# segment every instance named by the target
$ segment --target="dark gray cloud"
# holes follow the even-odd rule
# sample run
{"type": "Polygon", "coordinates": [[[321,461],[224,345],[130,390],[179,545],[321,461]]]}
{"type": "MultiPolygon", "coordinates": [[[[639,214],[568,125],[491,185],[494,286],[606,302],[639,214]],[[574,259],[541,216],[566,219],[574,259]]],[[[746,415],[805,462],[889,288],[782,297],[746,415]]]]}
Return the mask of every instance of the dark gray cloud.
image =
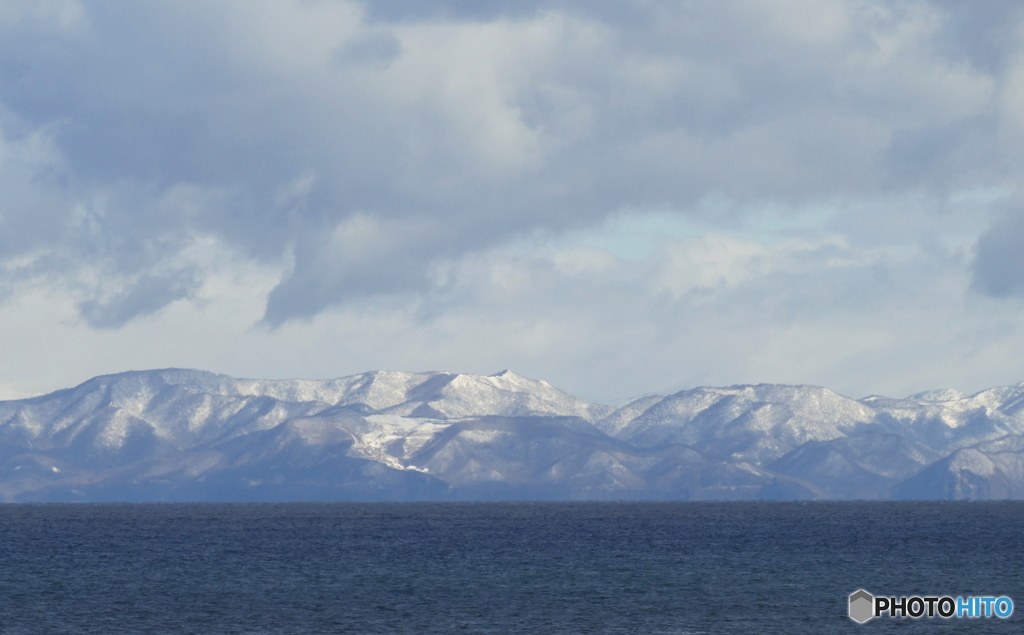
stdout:
{"type": "MultiPolygon", "coordinates": [[[[13,148],[36,134],[53,148],[49,161],[21,163],[23,195],[0,195],[0,222],[12,232],[0,242],[0,259],[46,251],[68,276],[84,266],[104,270],[120,291],[111,296],[98,285],[79,305],[87,322],[111,328],[195,292],[202,273],[167,277],[181,265],[198,236],[212,237],[241,258],[268,264],[292,257],[290,271],[268,298],[265,321],[273,326],[376,295],[430,294],[437,266],[541,231],[558,232],[592,225],[623,209],[672,209],[685,214],[708,196],[796,205],[924,190],[999,186],[1015,175],[1014,145],[1005,143],[1000,84],[1017,52],[1012,30],[1022,19],[1015,3],[991,3],[973,12],[960,3],[893,3],[343,2],[141,3],[115,0],[55,3],[67,10],[53,16],[21,4],[0,22],[0,137],[13,148]]],[[[976,279],[990,277],[980,244],[976,279]]]]}
{"type": "Polygon", "coordinates": [[[96,294],[78,304],[78,309],[84,320],[93,328],[104,329],[116,329],[137,318],[153,314],[171,302],[188,297],[198,289],[199,285],[193,272],[179,271],[160,274],[147,274],[130,281],[120,289],[106,289],[101,294],[96,294]]]}
{"type": "Polygon", "coordinates": [[[1014,0],[991,0],[981,3],[966,3],[955,0],[935,0],[935,5],[949,15],[939,36],[940,42],[938,49],[952,61],[966,61],[975,67],[993,73],[1005,71],[1008,62],[1013,60],[1006,55],[1018,46],[1019,26],[1024,17],[1024,5],[1014,0]]]}
{"type": "Polygon", "coordinates": [[[976,186],[990,176],[993,169],[1005,173],[1010,171],[1010,166],[1000,165],[1008,157],[992,156],[1001,135],[1000,123],[994,115],[984,115],[940,125],[901,129],[895,132],[883,158],[890,184],[897,188],[919,183],[933,191],[948,193],[962,188],[976,186]]]}
{"type": "Polygon", "coordinates": [[[1024,296],[1024,213],[1018,211],[1005,215],[994,223],[991,228],[978,239],[975,249],[972,271],[974,288],[984,294],[995,297],[1024,296]]]}
{"type": "Polygon", "coordinates": [[[391,34],[386,32],[375,32],[371,31],[357,36],[342,44],[332,52],[332,57],[341,64],[351,63],[368,65],[377,70],[384,70],[396,59],[400,56],[402,49],[400,41],[391,34]]]}

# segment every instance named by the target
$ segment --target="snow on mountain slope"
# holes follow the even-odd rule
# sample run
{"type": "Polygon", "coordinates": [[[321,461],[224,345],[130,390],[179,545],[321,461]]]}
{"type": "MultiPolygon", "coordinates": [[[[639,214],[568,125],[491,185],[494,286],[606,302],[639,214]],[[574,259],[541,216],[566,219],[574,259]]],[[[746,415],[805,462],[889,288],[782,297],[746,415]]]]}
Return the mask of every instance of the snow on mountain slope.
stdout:
{"type": "MultiPolygon", "coordinates": [[[[704,459],[735,465],[745,461],[787,481],[782,486],[786,497],[873,498],[907,494],[900,484],[934,464],[937,471],[942,458],[961,449],[972,448],[966,456],[998,438],[1024,434],[1024,384],[985,390],[971,396],[950,390],[927,391],[901,400],[875,396],[856,401],[819,387],[766,385],[719,388],[702,387],[661,398],[648,397],[626,405],[598,423],[613,436],[648,449],[677,443],[697,451],[704,459]]],[[[939,487],[933,484],[928,495],[962,497],[1024,494],[1024,484],[1016,489],[1013,473],[1019,456],[1013,450],[991,460],[999,468],[982,476],[971,471],[971,480],[993,478],[993,483],[939,487]]],[[[780,484],[765,485],[761,495],[770,497],[780,484]]],[[[924,492],[919,483],[913,491],[924,492]]]]}
{"type": "Polygon", "coordinates": [[[989,389],[967,396],[956,391],[942,390],[931,391],[903,399],[870,398],[861,401],[877,410],[881,419],[887,419],[905,435],[938,450],[949,452],[1008,434],[1024,434],[1024,385],[1018,385],[989,389]]]}
{"type": "MultiPolygon", "coordinates": [[[[513,417],[530,416],[575,416],[591,421],[601,418],[610,411],[608,407],[587,402],[550,386],[547,382],[529,379],[506,370],[498,374],[484,377],[464,374],[447,376],[447,381],[426,382],[408,393],[409,400],[401,406],[403,411],[413,404],[427,416],[445,418],[459,418],[488,415],[513,417]]],[[[411,409],[407,414],[413,414],[417,409],[411,409]]]]}
{"type": "Polygon", "coordinates": [[[388,413],[403,416],[411,415],[438,418],[455,418],[490,415],[511,416],[545,415],[562,416],[577,416],[590,420],[604,416],[610,409],[604,406],[589,403],[550,386],[547,382],[529,379],[508,371],[489,376],[437,372],[411,373],[388,371],[376,371],[340,379],[318,381],[306,380],[238,380],[235,389],[240,394],[269,396],[286,401],[317,401],[360,408],[364,412],[388,413]]]}
{"type": "Polygon", "coordinates": [[[619,424],[618,437],[643,447],[650,447],[673,443],[683,444],[714,456],[763,461],[773,459],[805,442],[835,439],[874,420],[875,412],[867,406],[823,388],[807,386],[763,385],[724,388],[699,388],[680,392],[660,400],[624,425],[619,424]]]}
{"type": "Polygon", "coordinates": [[[262,380],[240,379],[199,371],[170,369],[151,371],[137,371],[94,378],[77,387],[26,400],[0,402],[0,434],[2,438],[57,445],[88,433],[98,446],[119,447],[134,426],[148,426],[156,436],[180,448],[214,435],[239,433],[272,427],[291,417],[312,414],[333,406],[351,406],[366,412],[388,412],[406,416],[419,409],[435,419],[490,415],[516,416],[531,415],[558,415],[596,418],[608,412],[606,407],[591,404],[550,387],[547,383],[529,379],[507,372],[489,377],[443,373],[374,372],[332,380],[262,380]]]}
{"type": "Polygon", "coordinates": [[[286,402],[263,396],[245,396],[229,389],[229,378],[195,371],[146,371],[99,377],[74,388],[27,400],[0,402],[0,441],[16,444],[27,444],[37,449],[72,449],[85,454],[93,453],[108,458],[125,450],[133,439],[148,437],[155,443],[179,450],[226,435],[235,435],[272,427],[290,418],[322,410],[327,404],[316,402],[286,402]]]}
{"type": "Polygon", "coordinates": [[[942,453],[900,435],[882,430],[873,430],[853,436],[846,436],[827,441],[814,441],[806,443],[767,465],[774,473],[787,476],[815,486],[824,498],[843,499],[878,498],[891,487],[912,476],[929,464],[943,457],[942,453]]]}
{"type": "Polygon", "coordinates": [[[578,399],[545,383],[506,371],[490,376],[434,372],[377,371],[329,380],[245,380],[195,370],[169,369],[100,376],[73,388],[26,400],[0,402],[0,500],[281,500],[314,499],[645,498],[668,499],[755,498],[1024,497],[1024,384],[988,389],[969,396],[952,390],[930,391],[901,399],[876,396],[854,400],[817,386],[755,385],[695,388],[666,396],[645,396],[616,409],[578,399]]]}
{"type": "Polygon", "coordinates": [[[612,412],[604,418],[597,422],[598,427],[610,435],[619,436],[626,427],[649,409],[665,399],[665,395],[645,395],[629,402],[612,412]]]}
{"type": "Polygon", "coordinates": [[[302,463],[292,450],[297,447],[315,454],[316,448],[335,447],[336,462],[364,461],[395,472],[420,471],[415,465],[406,465],[407,458],[456,421],[473,416],[570,416],[596,420],[610,409],[581,400],[547,385],[506,371],[490,377],[444,373],[373,372],[331,380],[245,380],[194,370],[168,369],[130,372],[94,378],[74,388],[26,400],[0,402],[0,458],[18,486],[0,487],[0,495],[10,499],[21,493],[62,482],[78,488],[131,473],[144,479],[200,479],[248,470],[286,451],[274,445],[231,455],[247,443],[287,443],[289,460],[295,465],[302,463]]]}
{"type": "Polygon", "coordinates": [[[958,450],[927,467],[914,476],[892,488],[891,497],[901,499],[1024,499],[1024,435],[1008,435],[1003,437],[958,450]]]}

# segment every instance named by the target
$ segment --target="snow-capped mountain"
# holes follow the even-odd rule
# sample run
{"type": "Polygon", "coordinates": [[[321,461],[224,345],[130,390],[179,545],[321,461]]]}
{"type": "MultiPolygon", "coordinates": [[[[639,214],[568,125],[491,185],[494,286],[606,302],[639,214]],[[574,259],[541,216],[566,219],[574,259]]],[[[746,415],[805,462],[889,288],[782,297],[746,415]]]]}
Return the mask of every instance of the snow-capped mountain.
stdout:
{"type": "Polygon", "coordinates": [[[192,370],[134,371],[94,378],[77,387],[34,398],[0,402],[0,500],[371,500],[592,499],[1024,498],[1024,383],[966,395],[950,390],[935,390],[900,399],[876,396],[855,400],[815,386],[766,385],[698,388],[664,396],[645,396],[616,409],[578,399],[547,384],[506,371],[491,376],[445,373],[372,372],[330,380],[251,380],[192,370]]]}

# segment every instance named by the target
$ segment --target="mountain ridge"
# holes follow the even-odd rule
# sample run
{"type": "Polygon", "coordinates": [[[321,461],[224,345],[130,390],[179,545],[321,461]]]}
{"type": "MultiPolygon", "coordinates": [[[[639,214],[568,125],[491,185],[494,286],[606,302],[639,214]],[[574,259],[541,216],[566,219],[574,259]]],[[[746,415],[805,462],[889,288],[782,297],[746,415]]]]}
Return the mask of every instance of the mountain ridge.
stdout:
{"type": "Polygon", "coordinates": [[[446,372],[373,371],[334,379],[244,379],[200,370],[170,368],[103,375],[49,394],[0,402],[0,500],[275,500],[698,499],[1024,498],[1024,383],[987,389],[969,395],[945,388],[899,398],[872,396],[854,400],[821,386],[761,383],[686,389],[667,395],[645,395],[616,407],[585,401],[548,384],[507,370],[488,376],[446,372]]]}

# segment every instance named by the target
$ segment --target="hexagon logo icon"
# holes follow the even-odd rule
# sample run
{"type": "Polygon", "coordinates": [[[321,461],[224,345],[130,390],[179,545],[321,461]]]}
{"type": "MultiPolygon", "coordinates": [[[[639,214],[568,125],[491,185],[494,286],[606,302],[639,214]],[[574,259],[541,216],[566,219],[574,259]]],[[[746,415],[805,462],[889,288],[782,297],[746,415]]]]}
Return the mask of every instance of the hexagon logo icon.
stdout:
{"type": "Polygon", "coordinates": [[[869,620],[873,617],[873,610],[874,598],[870,593],[860,588],[849,596],[849,617],[856,622],[862,624],[869,620]]]}

